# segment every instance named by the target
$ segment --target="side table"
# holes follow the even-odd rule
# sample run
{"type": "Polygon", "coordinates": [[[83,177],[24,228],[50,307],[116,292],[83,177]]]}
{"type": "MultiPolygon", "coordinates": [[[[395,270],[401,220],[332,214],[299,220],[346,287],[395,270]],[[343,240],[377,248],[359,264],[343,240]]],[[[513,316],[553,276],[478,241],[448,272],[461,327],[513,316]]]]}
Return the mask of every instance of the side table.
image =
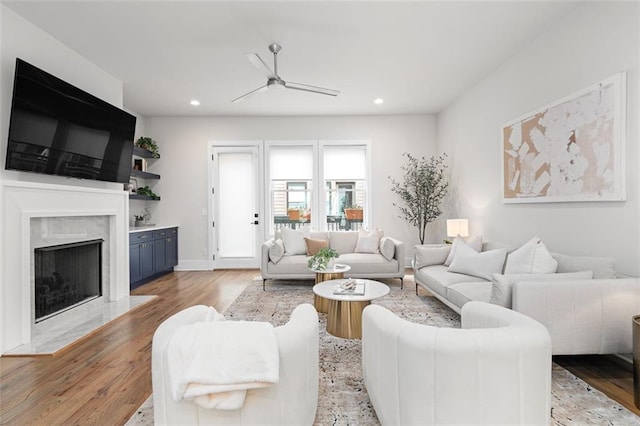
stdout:
{"type": "MultiPolygon", "coordinates": [[[[322,282],[336,279],[340,279],[344,278],[344,273],[350,270],[352,268],[348,265],[336,263],[332,268],[319,271],[317,270],[312,270],[315,274],[315,284],[322,282]]],[[[328,313],[328,306],[329,302],[328,299],[322,297],[314,293],[314,306],[319,313],[328,313]]]]}

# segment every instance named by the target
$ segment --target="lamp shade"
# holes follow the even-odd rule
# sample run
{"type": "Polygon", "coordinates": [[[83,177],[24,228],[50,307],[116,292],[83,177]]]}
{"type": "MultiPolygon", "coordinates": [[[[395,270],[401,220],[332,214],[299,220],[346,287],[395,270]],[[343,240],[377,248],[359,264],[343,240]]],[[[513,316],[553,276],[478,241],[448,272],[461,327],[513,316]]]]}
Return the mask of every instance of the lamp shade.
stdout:
{"type": "Polygon", "coordinates": [[[454,237],[458,236],[463,237],[469,237],[468,223],[468,219],[448,219],[447,222],[447,237],[454,237]]]}

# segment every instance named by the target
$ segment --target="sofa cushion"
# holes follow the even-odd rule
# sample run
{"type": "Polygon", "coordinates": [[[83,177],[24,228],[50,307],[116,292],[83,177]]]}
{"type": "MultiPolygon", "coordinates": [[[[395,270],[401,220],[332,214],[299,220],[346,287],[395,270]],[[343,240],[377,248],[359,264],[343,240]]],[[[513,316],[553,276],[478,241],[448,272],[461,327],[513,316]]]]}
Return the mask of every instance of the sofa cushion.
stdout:
{"type": "Polygon", "coordinates": [[[489,281],[476,277],[464,274],[449,272],[447,267],[443,265],[435,265],[422,268],[415,271],[415,279],[425,284],[429,289],[429,290],[446,298],[446,290],[448,286],[458,283],[465,282],[489,282],[489,281]]]}
{"type": "Polygon", "coordinates": [[[314,239],[307,237],[303,237],[306,245],[306,256],[313,256],[319,252],[321,248],[328,248],[329,244],[327,240],[321,239],[314,239]]]}
{"type": "Polygon", "coordinates": [[[334,249],[340,254],[353,253],[355,249],[358,237],[358,233],[354,231],[337,231],[335,232],[329,232],[329,238],[330,248],[334,249]]]}
{"type": "Polygon", "coordinates": [[[382,237],[380,241],[380,252],[385,259],[389,261],[394,258],[395,252],[395,243],[391,238],[387,237],[382,237]]]}
{"type": "Polygon", "coordinates": [[[297,255],[295,256],[283,256],[281,260],[276,264],[268,263],[267,270],[269,274],[278,275],[285,277],[288,275],[303,275],[313,277],[313,272],[308,268],[307,261],[308,257],[301,255],[297,255]]]}
{"type": "Polygon", "coordinates": [[[376,254],[364,253],[348,253],[340,255],[339,262],[352,266],[351,269],[345,274],[349,276],[356,276],[364,274],[393,273],[398,271],[398,262],[394,259],[390,261],[386,260],[380,253],[376,254]]]}
{"type": "Polygon", "coordinates": [[[378,229],[368,230],[364,229],[360,229],[358,232],[357,242],[354,251],[356,253],[379,253],[380,238],[384,235],[378,229]]]}
{"type": "Polygon", "coordinates": [[[556,273],[558,262],[554,259],[543,244],[538,237],[534,237],[519,248],[508,255],[506,261],[504,269],[504,274],[556,273]]]}
{"type": "Polygon", "coordinates": [[[486,281],[480,282],[465,282],[453,284],[447,288],[446,299],[461,308],[466,303],[473,300],[485,302],[488,302],[491,294],[492,284],[486,281]]]}
{"type": "Polygon", "coordinates": [[[562,273],[546,274],[548,273],[536,274],[512,274],[510,275],[494,273],[489,302],[495,304],[508,308],[512,308],[512,290],[514,283],[525,281],[562,281],[588,279],[593,278],[593,271],[579,271],[581,272],[562,273]]]}
{"type": "Polygon", "coordinates": [[[285,255],[305,255],[307,250],[306,243],[305,245],[304,237],[310,234],[304,230],[294,230],[287,228],[282,228],[280,231],[285,250],[285,255]]]}
{"type": "Polygon", "coordinates": [[[284,255],[285,251],[283,243],[281,239],[276,239],[273,243],[269,248],[268,252],[269,260],[275,264],[279,262],[284,255]]]}
{"type": "Polygon", "coordinates": [[[558,261],[558,267],[557,272],[575,272],[589,270],[593,271],[593,279],[607,279],[616,278],[615,263],[615,258],[601,257],[572,256],[555,253],[551,253],[554,258],[558,261]]]}
{"type": "Polygon", "coordinates": [[[471,275],[488,280],[492,279],[494,273],[500,273],[503,268],[506,255],[506,249],[500,249],[479,253],[475,250],[464,243],[460,243],[457,248],[455,255],[448,270],[454,272],[471,275]]]}
{"type": "Polygon", "coordinates": [[[477,236],[479,237],[475,237],[468,242],[467,242],[461,237],[456,237],[454,240],[448,255],[444,263],[445,266],[450,266],[451,262],[452,262],[459,244],[465,244],[473,248],[476,252],[480,252],[482,249],[482,236],[477,236]]]}
{"type": "Polygon", "coordinates": [[[419,269],[426,266],[435,265],[443,265],[452,247],[452,244],[430,244],[428,245],[418,245],[414,246],[414,251],[415,259],[414,268],[419,269]]]}

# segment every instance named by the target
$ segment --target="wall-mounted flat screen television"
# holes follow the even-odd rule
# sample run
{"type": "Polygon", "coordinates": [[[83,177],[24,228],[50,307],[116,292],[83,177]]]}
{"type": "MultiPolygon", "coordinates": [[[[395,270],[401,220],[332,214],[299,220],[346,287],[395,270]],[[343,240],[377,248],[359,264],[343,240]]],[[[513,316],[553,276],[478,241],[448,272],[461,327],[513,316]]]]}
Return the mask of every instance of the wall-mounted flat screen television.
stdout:
{"type": "Polygon", "coordinates": [[[18,58],[16,66],[5,169],[113,182],[129,183],[136,117],[28,63],[18,58]]]}

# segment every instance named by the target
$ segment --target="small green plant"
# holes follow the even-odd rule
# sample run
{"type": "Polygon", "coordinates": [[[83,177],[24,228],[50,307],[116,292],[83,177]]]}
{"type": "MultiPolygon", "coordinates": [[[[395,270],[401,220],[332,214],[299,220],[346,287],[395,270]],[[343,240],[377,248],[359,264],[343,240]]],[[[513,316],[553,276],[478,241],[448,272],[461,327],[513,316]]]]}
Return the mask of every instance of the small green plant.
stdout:
{"type": "Polygon", "coordinates": [[[159,158],[160,156],[159,149],[156,143],[152,138],[146,137],[140,137],[135,143],[135,145],[148,151],[151,152],[154,158],[159,158]]]}
{"type": "Polygon", "coordinates": [[[145,186],[137,189],[138,194],[143,196],[147,196],[155,200],[161,199],[158,195],[153,192],[149,186],[145,186]]]}
{"type": "Polygon", "coordinates": [[[330,259],[340,257],[337,251],[333,249],[324,247],[320,249],[317,253],[309,258],[308,263],[308,267],[312,270],[317,271],[321,271],[326,270],[330,259]]]}

